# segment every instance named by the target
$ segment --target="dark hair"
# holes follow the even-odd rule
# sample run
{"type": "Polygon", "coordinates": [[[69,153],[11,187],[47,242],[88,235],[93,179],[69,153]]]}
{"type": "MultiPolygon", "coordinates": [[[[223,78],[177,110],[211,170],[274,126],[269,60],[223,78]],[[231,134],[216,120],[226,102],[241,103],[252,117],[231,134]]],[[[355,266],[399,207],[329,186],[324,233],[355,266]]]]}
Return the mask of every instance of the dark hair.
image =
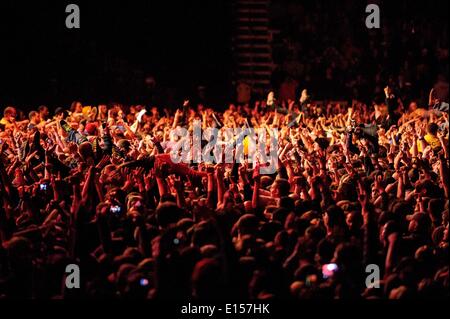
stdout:
{"type": "Polygon", "coordinates": [[[175,196],[169,193],[165,194],[163,194],[160,199],[160,202],[163,203],[169,202],[174,203],[176,203],[176,199],[175,196]]]}
{"type": "Polygon", "coordinates": [[[208,244],[212,244],[217,246],[219,243],[217,234],[216,230],[211,222],[203,221],[196,225],[193,230],[192,237],[192,244],[197,247],[201,247],[208,244]]]}
{"type": "Polygon", "coordinates": [[[196,264],[192,273],[192,287],[194,291],[196,297],[203,300],[214,300],[219,299],[224,292],[224,287],[222,279],[223,277],[222,270],[220,264],[217,259],[210,258],[206,258],[201,260],[196,264]]]}
{"type": "Polygon", "coordinates": [[[65,109],[61,107],[57,107],[55,110],[54,114],[56,115],[60,115],[63,114],[65,116],[67,113],[65,109]]]}
{"type": "Polygon", "coordinates": [[[38,115],[38,112],[34,111],[30,111],[28,117],[29,117],[29,121],[30,120],[37,115],[38,115]]]}
{"type": "Polygon", "coordinates": [[[293,199],[291,197],[287,196],[284,196],[280,198],[279,205],[280,207],[288,209],[289,211],[293,211],[295,208],[295,203],[293,199]]]}
{"type": "Polygon", "coordinates": [[[427,127],[427,132],[433,135],[436,135],[438,131],[439,127],[436,123],[429,123],[427,127]]]}
{"type": "Polygon", "coordinates": [[[80,103],[79,101],[75,101],[71,103],[70,111],[73,112],[75,112],[76,106],[79,102],[80,103]]]}
{"type": "Polygon", "coordinates": [[[274,211],[272,215],[273,220],[280,222],[282,224],[284,224],[287,217],[290,211],[290,210],[287,209],[283,207],[280,207],[274,211]]]}
{"type": "Polygon", "coordinates": [[[3,112],[4,117],[5,116],[8,116],[9,115],[15,111],[17,110],[14,107],[10,106],[9,106],[5,108],[3,112]]]}
{"type": "Polygon", "coordinates": [[[44,105],[42,105],[38,107],[38,111],[40,112],[46,109],[48,110],[48,107],[44,105]]]}
{"type": "Polygon", "coordinates": [[[176,223],[181,219],[182,215],[181,210],[175,203],[171,202],[164,202],[159,205],[156,210],[156,218],[159,225],[164,228],[168,226],[173,223],[176,223]]]}
{"type": "Polygon", "coordinates": [[[442,199],[434,198],[432,199],[430,199],[428,203],[428,210],[433,219],[437,220],[440,222],[442,218],[442,214],[444,210],[444,207],[445,203],[442,199]]]}
{"type": "Polygon", "coordinates": [[[241,235],[249,234],[253,234],[257,231],[258,227],[258,220],[255,215],[250,214],[246,214],[242,216],[241,216],[234,226],[235,229],[238,230],[241,235]]]}
{"type": "Polygon", "coordinates": [[[345,216],[344,212],[339,206],[333,205],[326,210],[326,213],[328,217],[328,225],[329,227],[342,226],[345,222],[345,216]]]}
{"type": "Polygon", "coordinates": [[[290,184],[288,180],[281,178],[279,178],[274,181],[274,182],[278,188],[280,197],[284,197],[289,195],[290,188],[290,184]]]}

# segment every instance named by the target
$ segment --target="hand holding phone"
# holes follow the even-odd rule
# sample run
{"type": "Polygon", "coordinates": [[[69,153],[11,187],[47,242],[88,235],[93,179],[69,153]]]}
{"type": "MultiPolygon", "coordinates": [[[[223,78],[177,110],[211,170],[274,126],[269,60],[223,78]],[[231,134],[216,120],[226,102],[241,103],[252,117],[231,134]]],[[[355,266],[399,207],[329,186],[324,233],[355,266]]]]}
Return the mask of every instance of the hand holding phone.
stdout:
{"type": "Polygon", "coordinates": [[[110,208],[110,212],[117,216],[120,215],[121,211],[121,207],[117,205],[112,205],[110,208]]]}
{"type": "Polygon", "coordinates": [[[330,264],[324,264],[322,267],[322,274],[325,279],[332,277],[338,270],[339,269],[337,264],[333,263],[328,263],[330,264]]]}

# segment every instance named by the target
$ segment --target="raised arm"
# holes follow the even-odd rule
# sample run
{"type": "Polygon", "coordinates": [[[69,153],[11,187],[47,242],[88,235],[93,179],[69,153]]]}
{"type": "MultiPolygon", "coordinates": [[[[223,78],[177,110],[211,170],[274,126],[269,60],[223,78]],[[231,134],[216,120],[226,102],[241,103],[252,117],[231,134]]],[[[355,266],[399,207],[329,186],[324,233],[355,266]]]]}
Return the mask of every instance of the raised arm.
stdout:
{"type": "Polygon", "coordinates": [[[224,176],[224,172],[223,167],[221,164],[217,164],[215,168],[215,176],[217,184],[217,206],[221,206],[223,203],[224,195],[225,191],[224,176]]]}
{"type": "Polygon", "coordinates": [[[212,167],[207,167],[207,199],[208,207],[212,209],[216,207],[216,201],[215,190],[214,192],[215,185],[214,168],[212,167]]]}
{"type": "Polygon", "coordinates": [[[377,245],[377,241],[378,235],[377,230],[377,226],[374,214],[374,210],[373,206],[370,201],[369,194],[369,189],[367,189],[362,180],[358,178],[358,193],[359,201],[362,207],[363,223],[364,236],[363,245],[363,253],[364,263],[367,264],[372,263],[376,261],[377,245]]]}
{"type": "Polygon", "coordinates": [[[155,166],[155,174],[158,190],[160,197],[161,197],[166,194],[169,193],[169,189],[161,166],[155,166]]]}
{"type": "Polygon", "coordinates": [[[94,166],[90,166],[88,170],[82,192],[82,200],[84,201],[88,201],[86,200],[90,199],[90,194],[92,194],[94,183],[95,172],[95,168],[94,166]]]}
{"type": "Polygon", "coordinates": [[[176,194],[177,205],[180,207],[186,207],[186,201],[184,195],[184,185],[180,177],[179,176],[173,179],[173,186],[175,190],[176,194]]]}
{"type": "Polygon", "coordinates": [[[444,190],[445,196],[448,200],[449,196],[449,175],[448,171],[449,171],[446,159],[443,153],[440,153],[439,160],[440,161],[439,166],[440,177],[444,190]]]}
{"type": "Polygon", "coordinates": [[[259,165],[256,165],[254,169],[253,175],[254,185],[253,190],[252,205],[253,209],[257,209],[259,207],[260,179],[259,165]]]}

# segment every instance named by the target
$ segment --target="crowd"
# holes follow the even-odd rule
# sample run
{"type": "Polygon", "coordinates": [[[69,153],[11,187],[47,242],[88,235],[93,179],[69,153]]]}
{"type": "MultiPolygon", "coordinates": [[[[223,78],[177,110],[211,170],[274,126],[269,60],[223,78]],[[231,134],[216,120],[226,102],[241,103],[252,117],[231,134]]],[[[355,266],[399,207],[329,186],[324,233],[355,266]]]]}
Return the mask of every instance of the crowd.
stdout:
{"type": "Polygon", "coordinates": [[[58,108],[52,113],[44,105],[26,116],[13,107],[5,107],[0,124],[0,207],[0,298],[94,298],[214,300],[224,298],[247,299],[367,299],[440,298],[449,296],[448,236],[449,221],[448,210],[448,104],[430,95],[429,105],[403,104],[394,91],[386,86],[383,100],[368,105],[355,101],[351,107],[314,105],[304,90],[299,101],[278,102],[274,99],[243,105],[231,105],[221,113],[202,105],[191,105],[188,100],[175,112],[155,107],[112,105],[85,106],[75,101],[69,109],[58,108]],[[266,163],[174,163],[169,155],[176,140],[171,133],[177,126],[192,130],[194,119],[202,122],[202,128],[215,127],[219,129],[247,127],[278,129],[277,173],[271,175],[261,174],[260,167],[266,163]],[[70,264],[79,265],[81,285],[80,289],[67,289],[65,267],[70,264]],[[367,265],[379,268],[380,278],[367,282],[367,265]]]}
{"type": "Polygon", "coordinates": [[[374,1],[380,7],[381,29],[366,29],[365,24],[367,3],[349,0],[334,2],[324,0],[312,1],[279,0],[272,2],[274,27],[280,31],[279,37],[275,36],[273,58],[277,66],[273,78],[273,86],[286,89],[286,95],[293,95],[292,87],[308,87],[317,99],[332,98],[336,100],[354,98],[369,104],[375,95],[383,95],[383,88],[388,83],[407,104],[413,99],[420,99],[425,105],[428,97],[428,88],[433,86],[439,75],[449,74],[448,51],[448,20],[446,14],[449,4],[436,0],[412,3],[408,0],[390,1],[374,1]]]}

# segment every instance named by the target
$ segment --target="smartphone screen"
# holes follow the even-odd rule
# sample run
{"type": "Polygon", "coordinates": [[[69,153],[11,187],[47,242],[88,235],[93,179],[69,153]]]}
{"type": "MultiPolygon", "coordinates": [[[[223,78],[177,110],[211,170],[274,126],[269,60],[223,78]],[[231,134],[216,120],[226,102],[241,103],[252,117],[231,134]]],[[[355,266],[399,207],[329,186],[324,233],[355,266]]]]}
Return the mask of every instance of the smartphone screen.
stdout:
{"type": "Polygon", "coordinates": [[[331,277],[338,269],[338,268],[337,264],[333,263],[329,263],[322,266],[322,274],[325,279],[331,277]]]}
{"type": "Polygon", "coordinates": [[[110,208],[110,212],[116,215],[120,215],[121,211],[121,207],[117,205],[112,206],[110,208]]]}

